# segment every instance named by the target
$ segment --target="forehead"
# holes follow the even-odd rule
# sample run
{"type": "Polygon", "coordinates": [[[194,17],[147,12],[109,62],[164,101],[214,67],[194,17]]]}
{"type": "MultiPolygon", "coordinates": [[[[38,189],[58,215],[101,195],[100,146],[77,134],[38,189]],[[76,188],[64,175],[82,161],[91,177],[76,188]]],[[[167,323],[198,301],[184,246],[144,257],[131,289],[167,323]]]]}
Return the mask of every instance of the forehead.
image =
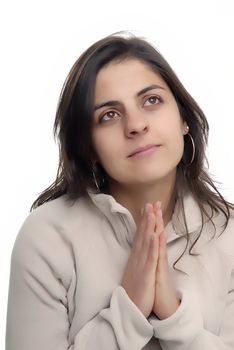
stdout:
{"type": "Polygon", "coordinates": [[[103,94],[108,95],[115,93],[119,93],[129,91],[135,92],[141,89],[145,86],[152,84],[157,84],[167,88],[167,86],[165,82],[159,73],[155,72],[150,66],[143,62],[136,59],[130,59],[130,58],[120,62],[111,62],[102,68],[98,73],[96,78],[95,89],[95,95],[96,99],[101,98],[103,94]]]}

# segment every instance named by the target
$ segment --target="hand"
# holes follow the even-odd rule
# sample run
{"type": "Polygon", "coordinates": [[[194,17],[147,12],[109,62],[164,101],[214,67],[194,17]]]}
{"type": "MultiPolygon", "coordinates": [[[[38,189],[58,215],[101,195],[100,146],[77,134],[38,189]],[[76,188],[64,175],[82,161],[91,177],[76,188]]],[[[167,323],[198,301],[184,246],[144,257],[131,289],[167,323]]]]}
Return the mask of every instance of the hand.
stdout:
{"type": "Polygon", "coordinates": [[[158,259],[156,273],[155,299],[153,307],[153,311],[159,319],[164,319],[170,316],[176,311],[180,304],[180,300],[178,297],[170,275],[170,271],[168,262],[166,242],[166,234],[164,228],[164,226],[161,209],[158,209],[158,206],[154,203],[153,207],[157,218],[157,223],[156,223],[159,234],[159,243],[158,248],[159,250],[158,255],[158,259]]]}
{"type": "Polygon", "coordinates": [[[147,318],[151,312],[154,304],[155,294],[156,272],[158,257],[158,232],[155,231],[156,223],[156,217],[153,211],[153,205],[149,203],[146,203],[144,212],[142,216],[142,219],[136,233],[132,249],[123,276],[122,285],[131,299],[141,311],[144,315],[147,318]]]}

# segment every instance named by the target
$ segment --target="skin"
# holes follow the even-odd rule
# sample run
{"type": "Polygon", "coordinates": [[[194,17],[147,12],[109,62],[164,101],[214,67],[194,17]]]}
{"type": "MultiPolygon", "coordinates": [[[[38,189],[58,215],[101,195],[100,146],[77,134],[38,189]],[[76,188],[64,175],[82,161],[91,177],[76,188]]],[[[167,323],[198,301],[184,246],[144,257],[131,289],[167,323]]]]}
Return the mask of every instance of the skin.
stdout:
{"type": "Polygon", "coordinates": [[[182,157],[184,144],[183,136],[186,132],[186,123],[182,121],[176,102],[170,90],[162,78],[147,66],[134,58],[120,63],[113,62],[101,69],[97,76],[95,90],[95,105],[110,100],[118,100],[121,104],[115,107],[104,107],[95,111],[94,116],[93,139],[95,149],[98,156],[97,160],[101,163],[109,176],[110,193],[131,212],[136,223],[139,224],[140,218],[140,211],[146,202],[161,201],[165,225],[170,220],[170,216],[173,210],[173,193],[176,175],[176,167],[182,157]],[[137,160],[126,157],[137,147],[154,143],[162,145],[155,154],[137,160]],[[152,84],[157,84],[163,89],[154,89],[137,98],[135,96],[138,91],[152,84]],[[103,117],[101,122],[98,120],[103,117]],[[162,99],[161,103],[158,98],[162,99]]]}
{"type": "Polygon", "coordinates": [[[166,242],[166,238],[162,216],[161,205],[160,201],[152,204],[146,203],[140,226],[138,227],[131,253],[123,275],[122,285],[125,289],[131,299],[142,312],[146,318],[153,312],[161,320],[170,317],[176,311],[180,304],[180,301],[177,295],[171,279],[167,255],[166,242]]]}
{"type": "Polygon", "coordinates": [[[174,208],[174,189],[176,177],[176,168],[183,155],[184,141],[183,136],[188,132],[186,128],[187,124],[182,120],[174,97],[164,80],[146,64],[136,59],[132,58],[119,62],[112,62],[101,69],[97,75],[95,87],[95,106],[110,100],[117,100],[119,104],[112,106],[105,106],[95,110],[92,134],[94,146],[97,156],[96,160],[100,162],[108,175],[110,194],[121,204],[129,210],[135,221],[137,230],[129,259],[123,276],[122,285],[130,297],[147,318],[152,311],[161,319],[169,317],[177,308],[180,302],[171,281],[167,256],[165,226],[170,221],[174,208]],[[144,146],[150,144],[161,144],[154,153],[140,157],[128,157],[136,148],[144,146]],[[136,95],[139,91],[155,83],[159,87],[152,89],[139,96],[136,95]],[[142,208],[146,208],[142,216],[141,212],[142,208]]]}

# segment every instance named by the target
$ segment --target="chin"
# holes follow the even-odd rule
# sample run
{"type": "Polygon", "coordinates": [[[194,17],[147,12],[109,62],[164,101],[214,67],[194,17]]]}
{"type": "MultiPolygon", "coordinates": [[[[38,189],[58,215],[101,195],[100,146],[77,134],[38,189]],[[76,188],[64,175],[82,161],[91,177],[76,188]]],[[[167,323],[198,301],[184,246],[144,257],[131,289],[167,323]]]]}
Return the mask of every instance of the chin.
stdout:
{"type": "Polygon", "coordinates": [[[176,174],[176,167],[172,168],[162,169],[159,170],[161,171],[155,171],[149,172],[145,171],[141,176],[135,174],[135,181],[140,184],[151,184],[164,180],[168,179],[175,176],[176,174]]]}
{"type": "Polygon", "coordinates": [[[128,168],[126,172],[121,171],[121,174],[118,170],[127,168],[123,165],[119,164],[119,166],[113,173],[113,168],[112,171],[114,176],[111,176],[112,180],[117,183],[128,186],[151,185],[155,184],[159,181],[166,180],[168,177],[168,181],[172,177],[176,175],[177,164],[163,164],[159,170],[159,165],[155,164],[150,164],[133,169],[128,168]]]}

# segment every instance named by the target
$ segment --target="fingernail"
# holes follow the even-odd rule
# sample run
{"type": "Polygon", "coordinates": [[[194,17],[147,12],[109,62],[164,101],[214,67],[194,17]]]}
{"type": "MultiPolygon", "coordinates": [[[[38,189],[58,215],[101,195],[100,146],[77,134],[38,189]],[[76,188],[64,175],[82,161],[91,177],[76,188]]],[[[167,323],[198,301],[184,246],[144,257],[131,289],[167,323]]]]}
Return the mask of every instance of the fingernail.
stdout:
{"type": "Polygon", "coordinates": [[[144,207],[144,212],[148,213],[149,209],[147,202],[144,207]]]}
{"type": "Polygon", "coordinates": [[[141,214],[143,215],[146,211],[147,213],[147,202],[141,210],[141,214]]]}

